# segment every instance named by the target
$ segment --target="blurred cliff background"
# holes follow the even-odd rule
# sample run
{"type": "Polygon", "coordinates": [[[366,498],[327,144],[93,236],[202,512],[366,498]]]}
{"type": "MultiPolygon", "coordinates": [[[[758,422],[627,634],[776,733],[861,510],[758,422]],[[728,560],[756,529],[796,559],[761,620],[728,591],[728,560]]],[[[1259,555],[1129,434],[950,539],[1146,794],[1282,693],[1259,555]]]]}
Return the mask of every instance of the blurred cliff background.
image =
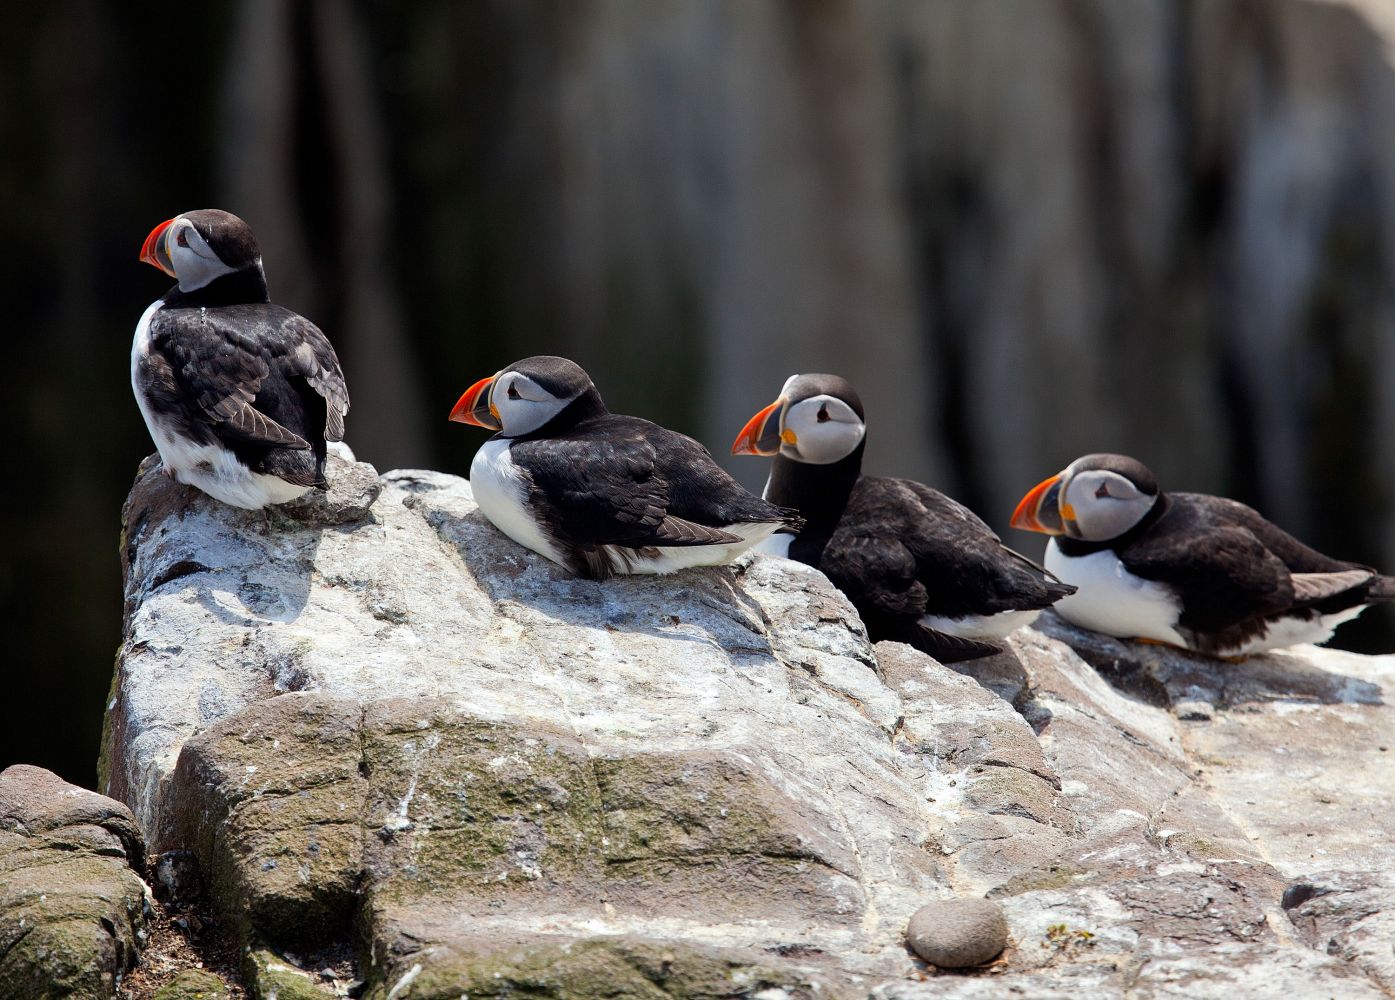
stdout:
{"type": "MultiPolygon", "coordinates": [[[[339,347],[353,392],[348,441],[378,467],[427,466],[463,473],[483,436],[444,421],[467,384],[528,353],[565,353],[589,368],[613,409],[649,416],[699,437],[751,486],[764,480],[762,462],[724,458],[737,429],[794,371],[837,370],[857,382],[871,415],[870,466],[931,481],[970,504],[1000,529],[1023,491],[1083,451],[1124,450],[1150,463],[1167,487],[1228,492],[1335,555],[1395,567],[1395,4],[1285,0],[653,0],[413,3],[267,0],[173,5],[60,0],[0,12],[0,218],[8,252],[0,280],[5,310],[6,539],[0,586],[7,622],[0,766],[23,759],[89,784],[120,622],[117,516],[136,465],[152,449],[129,391],[129,347],[136,319],[169,282],[135,258],[146,232],[180,210],[219,206],[247,218],[261,239],[274,299],[315,319],[339,347]]],[[[1383,610],[1345,628],[1338,643],[1372,651],[1395,647],[1395,617],[1383,610]]],[[[1037,556],[1040,538],[1009,539],[1037,556]]]]}

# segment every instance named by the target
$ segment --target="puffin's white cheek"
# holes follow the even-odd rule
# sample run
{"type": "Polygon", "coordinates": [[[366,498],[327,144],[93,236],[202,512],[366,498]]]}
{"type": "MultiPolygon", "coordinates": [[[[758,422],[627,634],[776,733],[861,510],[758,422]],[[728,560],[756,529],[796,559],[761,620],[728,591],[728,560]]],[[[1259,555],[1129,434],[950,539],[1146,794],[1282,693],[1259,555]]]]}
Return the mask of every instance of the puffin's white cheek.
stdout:
{"type": "Polygon", "coordinates": [[[799,452],[805,461],[820,464],[828,464],[839,461],[853,451],[861,439],[861,427],[839,422],[828,422],[821,424],[799,436],[798,441],[799,452]]]}
{"type": "Polygon", "coordinates": [[[203,287],[218,277],[232,272],[233,268],[229,267],[220,260],[205,258],[188,247],[175,244],[171,248],[170,258],[178,279],[179,287],[185,291],[190,291],[203,287]]]}
{"type": "Polygon", "coordinates": [[[495,401],[504,435],[512,437],[527,434],[541,427],[556,415],[565,405],[564,401],[554,400],[543,402],[505,396],[501,401],[496,395],[495,401]]]}

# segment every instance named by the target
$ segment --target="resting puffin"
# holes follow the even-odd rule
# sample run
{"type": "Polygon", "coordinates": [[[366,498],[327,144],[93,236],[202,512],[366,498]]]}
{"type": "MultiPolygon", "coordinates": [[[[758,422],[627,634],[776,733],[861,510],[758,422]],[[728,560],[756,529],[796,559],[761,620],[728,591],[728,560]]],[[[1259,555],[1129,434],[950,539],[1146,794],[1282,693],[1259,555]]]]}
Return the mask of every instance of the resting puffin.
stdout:
{"type": "Polygon", "coordinates": [[[733,444],[732,454],[775,455],[765,493],[769,501],[799,509],[807,523],[797,537],[782,533],[761,547],[820,569],[848,596],[861,615],[873,641],[890,640],[907,643],[946,663],[1000,652],[999,640],[1075,589],[1061,584],[1042,568],[1004,545],[995,533],[970,510],[936,490],[911,480],[862,475],[866,428],[863,408],[856,390],[843,378],[822,373],[791,376],[777,400],[752,417],[733,444]]]}
{"type": "Polygon", "coordinates": [[[1237,657],[1289,645],[1326,641],[1338,625],[1357,616],[1371,603],[1395,600],[1395,580],[1368,567],[1332,559],[1308,547],[1239,502],[1203,494],[1162,492],[1152,472],[1137,460],[1117,454],[1092,454],[1080,458],[1030,491],[1012,514],[1011,526],[1049,534],[1045,563],[1054,574],[1079,588],[1076,594],[1061,601],[1056,610],[1075,625],[1114,636],[1162,643],[1217,657],[1237,657]]]}
{"type": "Polygon", "coordinates": [[[725,564],[781,527],[797,530],[801,520],[793,513],[751,495],[714,462],[707,450],[693,439],[639,418],[610,414],[585,370],[565,358],[540,356],[525,359],[471,386],[454,406],[449,419],[499,432],[477,451],[469,473],[474,498],[487,518],[510,538],[583,577],[601,579],[617,574],[663,574],[687,567],[725,564]]]}
{"type": "Polygon", "coordinates": [[[178,284],[144,311],[133,342],[131,374],[136,401],[162,459],[164,473],[178,482],[192,485],[226,504],[250,510],[295,499],[314,487],[325,487],[326,441],[342,441],[349,397],[337,356],[322,331],[304,318],[270,302],[258,244],[243,220],[219,210],[190,211],[160,224],[146,237],[139,258],[177,279],[178,284]]]}

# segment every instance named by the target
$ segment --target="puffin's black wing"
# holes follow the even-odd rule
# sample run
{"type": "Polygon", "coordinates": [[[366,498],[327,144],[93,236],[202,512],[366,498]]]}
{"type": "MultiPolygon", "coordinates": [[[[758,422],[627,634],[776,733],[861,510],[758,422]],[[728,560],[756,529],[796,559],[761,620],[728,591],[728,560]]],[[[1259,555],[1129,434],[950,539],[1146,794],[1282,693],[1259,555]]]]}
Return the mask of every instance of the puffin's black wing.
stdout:
{"type": "Polygon", "coordinates": [[[920,623],[924,615],[955,618],[1043,608],[1073,591],[1034,563],[1003,545],[990,528],[967,508],[927,486],[907,480],[864,476],[856,484],[838,525],[820,556],[819,566],[859,609],[873,639],[905,641],[946,663],[997,653],[998,648],[990,643],[946,634],[920,623]]]}
{"type": "Polygon", "coordinates": [[[341,440],[350,399],[335,352],[322,332],[306,319],[278,306],[263,303],[202,308],[165,307],[152,316],[149,366],[155,381],[168,383],[169,395],[181,402],[188,433],[197,440],[214,438],[239,455],[251,468],[308,486],[321,483],[325,441],[341,440]]]}
{"type": "Polygon", "coordinates": [[[1041,565],[1004,544],[994,531],[969,508],[929,486],[909,480],[893,480],[914,494],[920,506],[916,519],[922,530],[907,535],[907,543],[916,556],[918,577],[926,587],[928,605],[932,613],[941,615],[982,614],[1045,609],[1077,589],[1060,581],[1041,565]]]}
{"type": "Polygon", "coordinates": [[[1075,589],[1056,580],[1040,566],[1004,545],[992,529],[968,508],[928,486],[908,480],[866,476],[858,481],[823,560],[847,548],[869,580],[878,580],[879,591],[894,580],[912,579],[918,587],[905,587],[905,599],[922,602],[914,612],[953,618],[1046,608],[1075,589]]]}
{"type": "Polygon", "coordinates": [[[999,648],[989,643],[950,635],[921,624],[920,619],[926,614],[927,596],[925,587],[917,578],[916,560],[910,550],[896,538],[839,528],[823,551],[819,567],[858,609],[873,641],[897,641],[906,643],[945,663],[977,658],[998,652],[999,648]]]}
{"type": "Polygon", "coordinates": [[[1260,620],[1294,608],[1296,601],[1290,570],[1246,528],[1234,524],[1195,525],[1185,532],[1163,520],[1141,539],[1115,553],[1131,574],[1169,586],[1182,604],[1178,624],[1197,633],[1218,633],[1248,621],[1260,620]]]}
{"type": "Polygon", "coordinates": [[[1303,544],[1247,506],[1228,499],[1199,494],[1170,494],[1168,510],[1141,539],[1116,552],[1126,568],[1135,575],[1172,586],[1183,604],[1179,624],[1198,632],[1219,632],[1245,622],[1262,619],[1305,607],[1327,614],[1381,598],[1385,579],[1369,568],[1332,559],[1303,544]]]}
{"type": "Polygon", "coordinates": [[[742,538],[726,529],[739,523],[782,519],[783,511],[747,494],[714,463],[704,449],[689,439],[637,418],[606,416],[555,436],[516,441],[510,446],[515,462],[526,470],[547,503],[541,512],[558,541],[584,549],[608,544],[634,548],[734,544],[742,538]],[[753,504],[732,495],[722,504],[723,493],[744,494],[753,504]]]}

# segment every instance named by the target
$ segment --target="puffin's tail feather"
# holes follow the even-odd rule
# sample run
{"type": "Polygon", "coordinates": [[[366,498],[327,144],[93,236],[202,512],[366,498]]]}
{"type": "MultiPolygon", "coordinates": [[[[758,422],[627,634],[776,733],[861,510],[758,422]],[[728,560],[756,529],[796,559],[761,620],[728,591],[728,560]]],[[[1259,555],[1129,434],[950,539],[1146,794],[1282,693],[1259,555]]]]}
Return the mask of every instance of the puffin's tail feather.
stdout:
{"type": "Polygon", "coordinates": [[[323,488],[327,485],[324,473],[324,458],[313,451],[287,448],[272,448],[262,458],[260,471],[298,486],[316,487],[323,488]]]}
{"type": "Polygon", "coordinates": [[[1046,609],[1061,599],[1075,593],[1078,588],[1062,581],[1054,574],[1036,561],[1009,547],[1003,545],[1003,550],[1040,581],[1043,589],[1040,601],[1025,602],[1021,610],[1046,609]]]}
{"type": "Polygon", "coordinates": [[[1395,577],[1384,575],[1377,575],[1371,582],[1367,595],[1369,602],[1386,602],[1395,601],[1395,577]]]}
{"type": "MultiPolygon", "coordinates": [[[[1312,605],[1369,583],[1368,594],[1374,591],[1379,578],[1373,579],[1373,574],[1367,570],[1355,569],[1329,573],[1293,573],[1290,577],[1294,591],[1294,605],[1299,606],[1312,605]]],[[[1395,600],[1395,592],[1390,597],[1395,600]]]]}
{"type": "Polygon", "coordinates": [[[802,515],[794,508],[778,508],[781,515],[781,522],[784,527],[797,534],[802,530],[806,522],[802,515]]]}

